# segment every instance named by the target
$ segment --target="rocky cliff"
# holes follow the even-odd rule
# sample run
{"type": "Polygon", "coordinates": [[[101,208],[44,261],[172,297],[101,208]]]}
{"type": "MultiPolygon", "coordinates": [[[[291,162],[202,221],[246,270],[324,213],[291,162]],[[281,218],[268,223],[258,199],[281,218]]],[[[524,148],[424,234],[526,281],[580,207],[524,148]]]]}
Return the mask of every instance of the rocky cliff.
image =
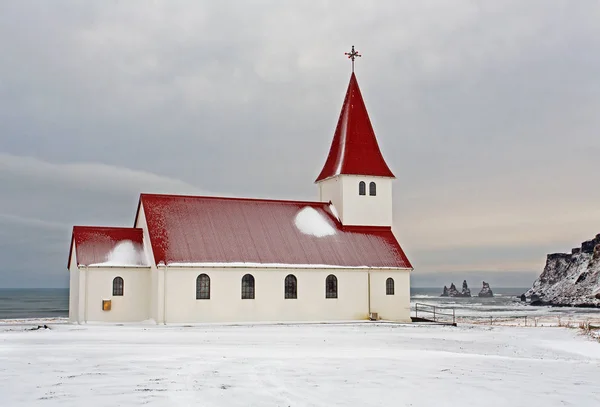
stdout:
{"type": "Polygon", "coordinates": [[[533,285],[524,295],[534,305],[576,306],[585,307],[600,307],[600,233],[593,239],[582,243],[581,247],[572,249],[571,253],[559,253],[549,254],[543,272],[533,285]]]}

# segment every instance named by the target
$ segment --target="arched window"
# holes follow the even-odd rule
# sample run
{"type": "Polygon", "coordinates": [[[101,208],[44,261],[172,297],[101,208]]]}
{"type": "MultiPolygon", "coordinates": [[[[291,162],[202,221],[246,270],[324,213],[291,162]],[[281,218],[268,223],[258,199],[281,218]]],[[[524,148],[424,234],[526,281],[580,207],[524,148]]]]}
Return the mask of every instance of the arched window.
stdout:
{"type": "Polygon", "coordinates": [[[241,294],[241,298],[244,299],[254,299],[255,297],[255,281],[253,276],[249,274],[245,274],[242,279],[241,294]]]}
{"type": "Polygon", "coordinates": [[[360,181],[359,184],[359,195],[366,195],[366,185],[364,181],[360,181]]]}
{"type": "Polygon", "coordinates": [[[297,280],[295,276],[290,274],[291,275],[286,276],[284,284],[285,298],[286,299],[297,299],[297,280]]]}
{"type": "Polygon", "coordinates": [[[206,274],[202,274],[197,277],[196,284],[196,300],[203,299],[210,299],[210,277],[206,274]]]}
{"type": "Polygon", "coordinates": [[[388,278],[386,281],[386,295],[394,295],[394,281],[392,278],[388,278]]]}
{"type": "Polygon", "coordinates": [[[376,196],[376,183],[374,182],[370,182],[369,187],[369,195],[372,196],[376,196]]]}
{"type": "Polygon", "coordinates": [[[332,275],[329,275],[326,279],[326,298],[337,298],[338,291],[337,288],[337,280],[336,276],[332,275]]]}
{"type": "Polygon", "coordinates": [[[124,282],[123,278],[119,277],[115,277],[113,280],[113,296],[123,296],[124,290],[124,282]]]}

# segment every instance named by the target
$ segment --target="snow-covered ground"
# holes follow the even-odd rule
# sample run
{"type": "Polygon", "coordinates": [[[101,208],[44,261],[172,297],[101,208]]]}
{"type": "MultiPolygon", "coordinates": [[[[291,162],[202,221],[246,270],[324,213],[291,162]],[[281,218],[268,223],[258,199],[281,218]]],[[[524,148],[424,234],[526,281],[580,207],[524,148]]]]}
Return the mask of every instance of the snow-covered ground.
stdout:
{"type": "Polygon", "coordinates": [[[457,327],[376,323],[270,325],[210,325],[187,327],[145,325],[123,326],[51,324],[51,330],[27,330],[27,323],[0,324],[0,406],[131,406],[143,404],[165,406],[386,406],[600,406],[600,343],[580,334],[579,330],[554,327],[506,327],[463,325],[457,327]]]}

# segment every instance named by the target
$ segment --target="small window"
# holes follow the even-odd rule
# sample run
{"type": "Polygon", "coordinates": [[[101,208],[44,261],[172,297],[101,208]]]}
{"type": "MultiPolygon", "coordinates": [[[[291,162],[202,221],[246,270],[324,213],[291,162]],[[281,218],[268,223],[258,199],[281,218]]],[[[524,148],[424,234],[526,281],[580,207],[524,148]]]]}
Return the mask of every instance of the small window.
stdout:
{"type": "Polygon", "coordinates": [[[242,279],[241,296],[242,299],[255,299],[255,281],[253,276],[249,274],[245,274],[242,279]]]}
{"type": "Polygon", "coordinates": [[[284,285],[285,295],[285,299],[297,299],[297,280],[295,276],[293,275],[288,275],[285,279],[284,285]]]}
{"type": "Polygon", "coordinates": [[[392,278],[388,278],[386,281],[386,295],[394,295],[394,281],[392,278]]]}
{"type": "Polygon", "coordinates": [[[359,195],[366,195],[366,185],[364,181],[360,181],[359,184],[359,195]]]}
{"type": "Polygon", "coordinates": [[[329,275],[326,279],[326,298],[337,298],[338,296],[337,284],[337,280],[336,276],[332,275],[329,275]]]}
{"type": "Polygon", "coordinates": [[[210,277],[206,274],[202,274],[197,277],[196,284],[196,300],[205,299],[210,299],[210,277]]]}
{"type": "Polygon", "coordinates": [[[376,196],[376,183],[374,182],[370,182],[369,187],[369,195],[372,196],[376,196]]]}
{"type": "Polygon", "coordinates": [[[124,282],[123,278],[119,277],[115,277],[113,280],[113,296],[123,296],[124,290],[124,282]]]}

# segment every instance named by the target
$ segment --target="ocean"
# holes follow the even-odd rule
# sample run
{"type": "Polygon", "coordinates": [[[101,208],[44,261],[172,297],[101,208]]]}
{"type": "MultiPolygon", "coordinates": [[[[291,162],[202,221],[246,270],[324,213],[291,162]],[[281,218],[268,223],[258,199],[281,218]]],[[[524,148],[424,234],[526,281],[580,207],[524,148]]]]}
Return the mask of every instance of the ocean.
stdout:
{"type": "MultiPolygon", "coordinates": [[[[535,307],[522,303],[519,297],[529,288],[504,288],[492,287],[495,296],[491,298],[478,298],[476,292],[474,297],[466,298],[460,298],[440,297],[442,289],[438,287],[433,288],[421,287],[411,287],[411,307],[414,311],[417,304],[425,304],[455,308],[457,316],[479,316],[483,317],[492,316],[514,317],[527,315],[554,314],[576,314],[598,313],[598,309],[567,308],[535,307]]],[[[68,318],[69,289],[63,288],[57,289],[0,289],[0,319],[56,318],[68,318]]]]}
{"type": "Polygon", "coordinates": [[[66,287],[56,289],[0,289],[0,319],[42,318],[68,318],[69,291],[66,287]]]}

